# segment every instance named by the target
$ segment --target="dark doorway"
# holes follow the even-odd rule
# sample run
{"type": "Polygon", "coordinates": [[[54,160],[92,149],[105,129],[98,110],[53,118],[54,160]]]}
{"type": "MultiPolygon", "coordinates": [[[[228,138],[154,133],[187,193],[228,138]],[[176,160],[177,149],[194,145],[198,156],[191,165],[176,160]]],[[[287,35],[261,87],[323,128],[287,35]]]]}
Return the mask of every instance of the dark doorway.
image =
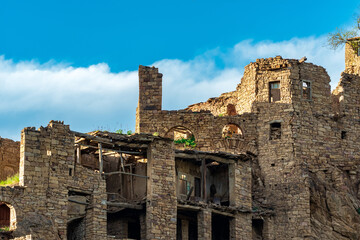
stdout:
{"type": "Polygon", "coordinates": [[[124,209],[124,210],[112,213],[108,213],[107,218],[107,235],[113,236],[117,239],[134,239],[141,240],[141,233],[140,216],[142,213],[141,211],[130,209],[124,209]]]}
{"type": "Polygon", "coordinates": [[[177,223],[177,240],[187,239],[192,240],[197,240],[198,238],[198,234],[197,227],[198,229],[197,222],[197,212],[191,211],[179,210],[177,214],[178,214],[177,223]],[[187,237],[183,235],[185,235],[186,233],[187,237]]]}
{"type": "Polygon", "coordinates": [[[230,218],[222,215],[212,213],[212,240],[229,240],[230,238],[230,233],[229,235],[230,229],[230,218]]]}
{"type": "Polygon", "coordinates": [[[9,227],[10,225],[10,209],[6,204],[2,203],[0,203],[0,228],[5,227],[9,227]]]}
{"type": "Polygon", "coordinates": [[[67,239],[70,240],[85,240],[85,218],[79,218],[69,222],[67,226],[67,239]]]}
{"type": "Polygon", "coordinates": [[[252,222],[252,228],[253,236],[253,240],[259,240],[263,239],[263,227],[264,223],[262,219],[253,219],[252,222]]]}

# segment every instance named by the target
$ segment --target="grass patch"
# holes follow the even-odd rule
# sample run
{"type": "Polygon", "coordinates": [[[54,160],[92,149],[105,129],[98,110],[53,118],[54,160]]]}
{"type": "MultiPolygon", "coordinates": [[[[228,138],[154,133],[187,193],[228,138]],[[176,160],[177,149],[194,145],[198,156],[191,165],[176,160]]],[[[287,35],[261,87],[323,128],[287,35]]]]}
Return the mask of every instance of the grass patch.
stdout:
{"type": "Polygon", "coordinates": [[[11,229],[7,226],[3,226],[5,227],[0,227],[0,232],[9,232],[10,230],[11,229]]]}
{"type": "Polygon", "coordinates": [[[13,186],[18,184],[19,182],[19,174],[17,173],[16,175],[9,177],[5,180],[4,181],[0,181],[0,186],[13,186]]]}

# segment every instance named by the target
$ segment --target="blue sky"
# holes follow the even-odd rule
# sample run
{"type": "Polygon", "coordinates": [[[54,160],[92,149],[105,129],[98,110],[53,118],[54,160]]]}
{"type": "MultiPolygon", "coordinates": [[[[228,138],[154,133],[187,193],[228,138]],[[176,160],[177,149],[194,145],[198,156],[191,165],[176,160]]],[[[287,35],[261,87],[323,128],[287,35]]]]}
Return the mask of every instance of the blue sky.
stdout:
{"type": "Polygon", "coordinates": [[[134,129],[135,111],[138,96],[137,69],[139,64],[157,66],[164,75],[164,92],[163,105],[164,109],[177,109],[218,95],[222,92],[234,90],[241,78],[244,66],[257,58],[280,55],[291,58],[308,57],[308,61],[326,67],[332,79],[332,86],[335,86],[344,67],[343,50],[333,51],[324,47],[327,34],[339,27],[349,27],[353,22],[359,6],[358,1],[347,1],[341,4],[337,1],[222,1],[185,0],[181,1],[90,1],[34,1],[0,0],[0,136],[19,140],[21,128],[29,126],[44,126],[52,119],[65,121],[73,130],[86,132],[98,129],[108,130],[125,129],[134,129]]]}

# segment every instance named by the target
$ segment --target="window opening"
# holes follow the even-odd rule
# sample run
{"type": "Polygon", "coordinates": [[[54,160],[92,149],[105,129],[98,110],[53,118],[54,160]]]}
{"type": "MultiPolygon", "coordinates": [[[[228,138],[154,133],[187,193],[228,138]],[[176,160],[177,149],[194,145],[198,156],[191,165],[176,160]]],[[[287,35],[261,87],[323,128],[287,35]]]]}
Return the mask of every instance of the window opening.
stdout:
{"type": "Polygon", "coordinates": [[[187,176],[185,174],[180,174],[179,182],[179,186],[180,194],[182,194],[186,195],[190,192],[190,188],[191,186],[189,181],[188,183],[187,176]]]}
{"type": "Polygon", "coordinates": [[[271,123],[270,126],[270,140],[282,139],[281,138],[281,123],[277,122],[273,123],[271,123]]]}
{"type": "Polygon", "coordinates": [[[200,199],[201,195],[201,179],[197,177],[194,178],[195,190],[195,197],[199,197],[200,199]]]}
{"type": "Polygon", "coordinates": [[[346,131],[341,131],[341,139],[346,139],[347,133],[346,131]]]}
{"type": "Polygon", "coordinates": [[[304,99],[311,100],[311,82],[309,81],[302,80],[302,98],[304,99]]]}
{"type": "Polygon", "coordinates": [[[182,145],[186,148],[195,148],[196,146],[195,138],[193,133],[188,129],[186,127],[178,126],[169,130],[165,135],[165,137],[167,137],[173,139],[175,144],[180,146],[182,145]]]}
{"type": "Polygon", "coordinates": [[[243,136],[242,131],[239,126],[238,126],[235,124],[229,124],[225,125],[222,131],[222,137],[226,139],[229,138],[242,138],[243,136]]]}
{"type": "Polygon", "coordinates": [[[269,102],[275,102],[280,101],[280,81],[276,81],[278,82],[270,82],[269,85],[269,102]]]}

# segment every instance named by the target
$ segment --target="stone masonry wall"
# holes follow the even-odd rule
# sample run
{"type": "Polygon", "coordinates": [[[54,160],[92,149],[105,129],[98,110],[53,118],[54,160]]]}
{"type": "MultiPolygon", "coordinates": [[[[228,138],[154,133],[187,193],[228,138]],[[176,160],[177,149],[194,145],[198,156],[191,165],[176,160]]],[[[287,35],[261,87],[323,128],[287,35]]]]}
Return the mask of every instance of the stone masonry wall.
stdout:
{"type": "Polygon", "coordinates": [[[211,98],[207,102],[192,105],[182,111],[145,111],[138,120],[140,132],[157,133],[163,137],[172,127],[181,126],[188,128],[195,136],[197,144],[196,149],[210,151],[252,152],[257,155],[258,168],[261,173],[257,186],[263,186],[261,196],[254,200],[257,205],[274,208],[275,214],[264,223],[267,238],[284,239],[324,238],[331,239],[357,239],[357,220],[351,224],[346,220],[346,215],[358,220],[359,196],[360,188],[357,180],[359,175],[359,152],[360,84],[357,67],[357,55],[353,52],[350,59],[347,45],[347,67],[337,88],[331,95],[330,90],[330,79],[324,68],[297,60],[277,58],[259,59],[246,67],[243,79],[235,91],[223,94],[218,98],[211,98]],[[243,141],[233,149],[228,149],[221,143],[221,128],[228,123],[233,123],[239,126],[243,132],[243,141]],[[269,86],[272,81],[280,81],[280,102],[269,102],[269,86]],[[280,127],[278,140],[271,137],[271,125],[275,123],[280,127]],[[330,211],[332,216],[326,217],[324,202],[333,207],[330,211]],[[306,92],[303,88],[306,84],[312,89],[306,92]],[[314,189],[326,189],[319,195],[314,189]],[[346,196],[343,201],[338,199],[341,194],[346,196]],[[232,109],[231,105],[235,105],[236,113],[232,109]]]}
{"type": "Polygon", "coordinates": [[[102,200],[106,199],[105,188],[105,181],[101,179],[100,174],[76,164],[74,174],[70,177],[69,168],[74,168],[75,160],[74,136],[68,126],[58,122],[53,121],[45,128],[40,128],[38,131],[33,128],[26,128],[22,131],[21,146],[20,171],[20,189],[14,188],[5,188],[0,188],[0,200],[8,203],[15,208],[17,221],[17,225],[13,234],[18,239],[23,239],[27,236],[31,236],[34,239],[66,239],[66,234],[68,218],[68,198],[69,190],[81,192],[91,192],[91,201],[87,210],[85,223],[86,227],[85,233],[86,239],[106,239],[106,206],[102,204],[102,200]]]}
{"type": "Polygon", "coordinates": [[[175,162],[175,155],[173,149],[173,143],[168,140],[156,140],[148,147],[148,165],[147,169],[148,173],[147,193],[146,214],[146,239],[176,239],[177,207],[176,183],[175,162]]]}
{"type": "Polygon", "coordinates": [[[0,138],[0,167],[1,165],[0,172],[0,181],[4,180],[8,177],[12,176],[19,172],[20,149],[20,142],[16,142],[9,139],[0,138]]]}

